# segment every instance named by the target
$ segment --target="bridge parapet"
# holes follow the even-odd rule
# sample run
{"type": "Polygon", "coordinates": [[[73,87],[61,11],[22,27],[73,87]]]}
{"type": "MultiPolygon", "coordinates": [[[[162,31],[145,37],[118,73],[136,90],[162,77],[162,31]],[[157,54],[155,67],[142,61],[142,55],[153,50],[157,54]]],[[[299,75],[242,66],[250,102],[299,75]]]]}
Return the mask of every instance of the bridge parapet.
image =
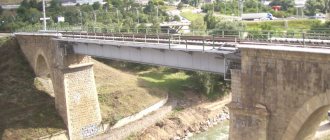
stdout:
{"type": "Polygon", "coordinates": [[[68,53],[65,47],[61,46],[54,38],[59,38],[62,34],[50,33],[42,33],[38,34],[24,33],[16,33],[15,35],[20,45],[20,47],[37,76],[41,76],[45,73],[49,73],[44,77],[51,79],[55,95],[55,102],[56,108],[67,126],[70,139],[80,139],[87,138],[102,132],[100,125],[101,121],[101,117],[93,71],[93,64],[90,56],[85,55],[73,54],[68,53]],[[45,68],[48,72],[44,72],[45,68]]]}

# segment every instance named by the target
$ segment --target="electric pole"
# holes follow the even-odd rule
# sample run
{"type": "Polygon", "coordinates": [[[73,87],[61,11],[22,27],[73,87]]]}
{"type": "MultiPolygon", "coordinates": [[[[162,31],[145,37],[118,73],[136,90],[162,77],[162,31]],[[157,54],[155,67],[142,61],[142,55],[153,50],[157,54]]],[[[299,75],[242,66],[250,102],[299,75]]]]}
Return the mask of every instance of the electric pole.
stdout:
{"type": "Polygon", "coordinates": [[[50,19],[51,18],[47,18],[46,15],[46,7],[45,0],[42,1],[43,7],[43,18],[40,18],[40,20],[43,20],[43,30],[46,31],[47,29],[47,24],[46,26],[47,22],[45,21],[50,19]]]}

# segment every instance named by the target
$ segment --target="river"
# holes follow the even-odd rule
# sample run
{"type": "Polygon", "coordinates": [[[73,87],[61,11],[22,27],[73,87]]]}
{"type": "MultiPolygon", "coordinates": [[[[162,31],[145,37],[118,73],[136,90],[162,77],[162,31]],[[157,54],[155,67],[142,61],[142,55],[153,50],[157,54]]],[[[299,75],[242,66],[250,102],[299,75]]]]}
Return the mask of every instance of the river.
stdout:
{"type": "Polygon", "coordinates": [[[188,139],[190,140],[228,140],[229,126],[229,121],[227,120],[225,121],[224,121],[211,128],[207,129],[209,130],[198,134],[196,134],[192,137],[188,139]]]}

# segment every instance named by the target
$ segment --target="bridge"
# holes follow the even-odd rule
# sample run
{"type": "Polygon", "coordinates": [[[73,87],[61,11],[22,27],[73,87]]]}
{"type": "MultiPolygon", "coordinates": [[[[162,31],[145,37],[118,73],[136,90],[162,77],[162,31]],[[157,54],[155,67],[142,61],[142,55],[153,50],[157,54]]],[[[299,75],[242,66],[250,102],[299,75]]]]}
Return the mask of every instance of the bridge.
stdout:
{"type": "Polygon", "coordinates": [[[292,46],[284,44],[245,41],[234,38],[226,38],[213,36],[200,38],[192,36],[173,37],[140,35],[75,33],[15,33],[16,37],[22,50],[37,76],[51,78],[54,89],[56,108],[67,126],[70,139],[81,139],[88,138],[103,132],[101,125],[101,118],[94,78],[91,56],[128,61],[146,64],[167,66],[180,69],[204,71],[226,75],[232,82],[232,101],[228,106],[230,110],[230,139],[239,140],[250,140],[261,139],[278,140],[311,139],[317,127],[330,106],[330,95],[329,84],[330,74],[328,70],[330,66],[330,52],[327,45],[318,44],[316,49],[312,43],[309,48],[304,42],[304,47],[292,46]]]}

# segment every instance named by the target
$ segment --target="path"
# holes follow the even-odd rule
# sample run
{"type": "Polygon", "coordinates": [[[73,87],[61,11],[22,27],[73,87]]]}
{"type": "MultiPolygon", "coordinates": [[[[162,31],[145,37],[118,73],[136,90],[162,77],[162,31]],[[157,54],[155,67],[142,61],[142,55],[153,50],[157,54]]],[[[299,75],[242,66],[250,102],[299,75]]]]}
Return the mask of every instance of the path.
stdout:
{"type": "Polygon", "coordinates": [[[139,132],[140,132],[166,117],[172,110],[176,105],[177,103],[177,101],[170,101],[164,106],[158,110],[146,116],[141,119],[134,122],[128,124],[122,127],[114,129],[111,129],[106,132],[105,133],[100,135],[93,138],[91,139],[96,140],[119,140],[124,139],[132,134],[139,132]]]}

